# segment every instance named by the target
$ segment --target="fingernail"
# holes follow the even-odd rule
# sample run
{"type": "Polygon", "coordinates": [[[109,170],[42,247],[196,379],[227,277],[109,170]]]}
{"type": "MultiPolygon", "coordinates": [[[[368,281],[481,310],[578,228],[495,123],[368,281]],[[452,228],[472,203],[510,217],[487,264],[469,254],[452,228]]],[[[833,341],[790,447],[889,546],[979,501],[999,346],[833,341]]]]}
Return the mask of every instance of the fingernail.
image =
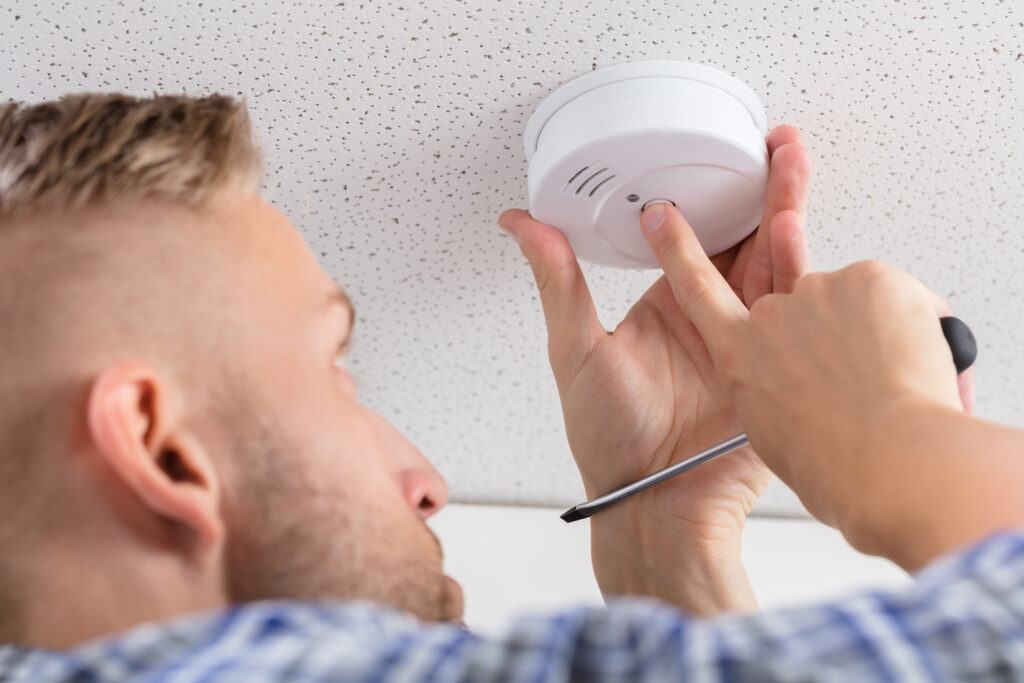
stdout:
{"type": "Polygon", "coordinates": [[[652,232],[660,228],[664,221],[666,216],[666,205],[662,203],[655,203],[647,206],[642,213],[642,226],[645,231],[652,232]]]}

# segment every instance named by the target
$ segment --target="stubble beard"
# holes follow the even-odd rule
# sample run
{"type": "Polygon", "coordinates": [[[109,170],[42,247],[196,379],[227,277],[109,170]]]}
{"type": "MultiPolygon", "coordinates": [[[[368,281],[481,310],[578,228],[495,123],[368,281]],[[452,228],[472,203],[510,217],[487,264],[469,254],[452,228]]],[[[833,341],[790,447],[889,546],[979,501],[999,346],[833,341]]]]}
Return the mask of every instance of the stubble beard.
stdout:
{"type": "Polygon", "coordinates": [[[239,425],[235,430],[233,461],[238,474],[232,491],[225,491],[223,510],[226,519],[225,590],[231,603],[279,599],[304,600],[367,600],[404,610],[425,621],[459,621],[462,616],[462,597],[454,593],[443,575],[440,544],[433,532],[420,521],[398,515],[384,515],[362,507],[336,482],[323,482],[295,466],[294,448],[282,439],[282,432],[264,422],[239,425]]]}

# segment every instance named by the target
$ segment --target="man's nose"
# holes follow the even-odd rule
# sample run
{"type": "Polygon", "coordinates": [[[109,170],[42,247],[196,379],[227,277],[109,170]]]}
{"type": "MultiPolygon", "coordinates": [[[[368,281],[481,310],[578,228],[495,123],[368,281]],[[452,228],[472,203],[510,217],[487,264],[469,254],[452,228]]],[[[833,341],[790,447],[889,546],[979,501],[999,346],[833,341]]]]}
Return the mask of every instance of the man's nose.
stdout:
{"type": "Polygon", "coordinates": [[[419,450],[384,418],[374,413],[378,434],[392,470],[396,478],[403,498],[418,517],[425,520],[441,509],[448,502],[448,486],[440,474],[419,450]]]}

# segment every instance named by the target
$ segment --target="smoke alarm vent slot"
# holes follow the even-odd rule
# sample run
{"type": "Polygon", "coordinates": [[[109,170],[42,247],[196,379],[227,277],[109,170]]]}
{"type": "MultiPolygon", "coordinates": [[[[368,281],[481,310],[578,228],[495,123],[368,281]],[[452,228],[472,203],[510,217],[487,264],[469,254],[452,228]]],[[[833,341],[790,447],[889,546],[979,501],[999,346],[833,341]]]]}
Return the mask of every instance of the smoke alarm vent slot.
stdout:
{"type": "Polygon", "coordinates": [[[578,171],[567,181],[566,185],[566,189],[581,175],[587,170],[588,170],[589,166],[586,166],[578,171]]]}
{"type": "Polygon", "coordinates": [[[587,177],[578,187],[575,192],[576,195],[579,195],[590,182],[592,180],[596,178],[607,171],[609,168],[605,167],[587,177]]]}
{"type": "Polygon", "coordinates": [[[592,188],[588,194],[588,198],[593,197],[596,191],[602,186],[615,177],[614,175],[610,175],[602,180],[596,185],[592,188]]]}

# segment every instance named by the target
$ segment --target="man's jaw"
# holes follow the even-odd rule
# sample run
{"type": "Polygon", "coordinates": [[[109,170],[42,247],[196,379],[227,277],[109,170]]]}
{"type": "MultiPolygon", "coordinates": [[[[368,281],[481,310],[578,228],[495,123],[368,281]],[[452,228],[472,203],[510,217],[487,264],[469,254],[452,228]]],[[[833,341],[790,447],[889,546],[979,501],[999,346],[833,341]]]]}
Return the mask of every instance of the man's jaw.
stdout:
{"type": "MultiPolygon", "coordinates": [[[[440,612],[442,621],[453,622],[465,628],[464,618],[464,592],[461,585],[453,577],[442,573],[442,586],[440,612]]],[[[444,567],[444,553],[442,543],[434,531],[424,523],[424,527],[436,545],[438,567],[444,567]]]]}
{"type": "Polygon", "coordinates": [[[443,575],[442,580],[443,584],[442,605],[441,614],[443,615],[442,620],[457,624],[464,629],[466,626],[463,620],[464,616],[464,594],[461,585],[454,579],[447,575],[443,575]]]}

